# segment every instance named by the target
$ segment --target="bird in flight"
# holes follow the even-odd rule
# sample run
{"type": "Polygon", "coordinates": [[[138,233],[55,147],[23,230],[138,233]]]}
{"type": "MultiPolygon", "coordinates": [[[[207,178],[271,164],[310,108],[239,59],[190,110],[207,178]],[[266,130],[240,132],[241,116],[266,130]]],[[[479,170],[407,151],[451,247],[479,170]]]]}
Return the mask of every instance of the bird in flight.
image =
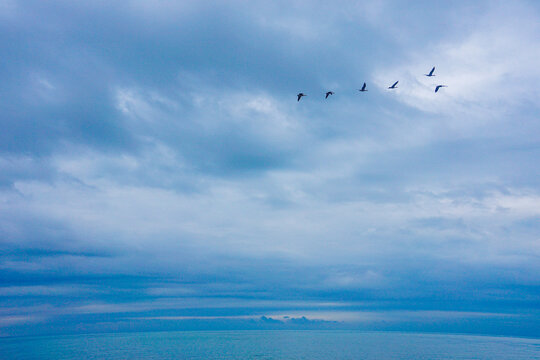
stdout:
{"type": "Polygon", "coordinates": [[[437,85],[435,89],[435,93],[436,93],[438,92],[440,88],[444,87],[448,87],[445,85],[437,85]]]}
{"type": "Polygon", "coordinates": [[[299,100],[304,96],[308,96],[302,93],[298,93],[300,94],[297,94],[297,101],[301,101],[299,100]]]}
{"type": "Polygon", "coordinates": [[[430,74],[424,74],[424,75],[429,77],[436,76],[432,73],[434,73],[435,67],[433,67],[429,73],[430,74]]]}
{"type": "Polygon", "coordinates": [[[326,93],[325,99],[326,99],[330,96],[328,95],[332,95],[335,93],[331,91],[329,91],[327,92],[326,93]]]}
{"type": "Polygon", "coordinates": [[[361,89],[358,90],[362,92],[368,91],[366,88],[367,86],[365,82],[364,83],[361,89]]]}
{"type": "Polygon", "coordinates": [[[387,88],[390,89],[394,89],[398,87],[395,85],[397,85],[399,81],[397,81],[391,86],[387,88]]]}

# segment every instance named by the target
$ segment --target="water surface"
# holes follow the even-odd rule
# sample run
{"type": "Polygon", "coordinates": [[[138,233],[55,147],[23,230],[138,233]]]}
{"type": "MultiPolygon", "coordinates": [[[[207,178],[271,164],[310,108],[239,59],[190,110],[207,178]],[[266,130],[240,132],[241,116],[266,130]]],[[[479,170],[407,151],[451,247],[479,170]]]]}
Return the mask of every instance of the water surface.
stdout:
{"type": "Polygon", "coordinates": [[[388,332],[331,331],[188,331],[184,332],[161,332],[35,337],[13,338],[0,339],[0,359],[38,359],[42,360],[77,359],[198,359],[204,360],[219,359],[306,359],[314,360],[331,359],[335,360],[348,359],[529,359],[540,359],[540,340],[516,338],[457,335],[401,333],[388,332]]]}

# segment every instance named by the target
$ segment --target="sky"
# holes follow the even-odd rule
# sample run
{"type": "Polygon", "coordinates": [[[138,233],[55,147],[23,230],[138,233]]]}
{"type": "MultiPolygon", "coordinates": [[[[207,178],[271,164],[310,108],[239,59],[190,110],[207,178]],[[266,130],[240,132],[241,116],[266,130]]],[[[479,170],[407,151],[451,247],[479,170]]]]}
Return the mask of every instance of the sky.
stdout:
{"type": "Polygon", "coordinates": [[[535,337],[540,333],[540,71],[540,5],[535,1],[326,1],[193,1],[141,0],[75,2],[66,0],[38,1],[0,0],[0,336],[184,329],[353,329],[479,333],[535,337]],[[435,77],[424,76],[435,65],[435,77]],[[386,88],[399,79],[398,89],[386,88]],[[436,84],[449,86],[434,93],[436,84]],[[330,90],[336,93],[325,100],[324,93],[330,90]],[[357,91],[366,81],[368,92],[357,91]],[[296,93],[308,94],[298,103],[296,93]]]}

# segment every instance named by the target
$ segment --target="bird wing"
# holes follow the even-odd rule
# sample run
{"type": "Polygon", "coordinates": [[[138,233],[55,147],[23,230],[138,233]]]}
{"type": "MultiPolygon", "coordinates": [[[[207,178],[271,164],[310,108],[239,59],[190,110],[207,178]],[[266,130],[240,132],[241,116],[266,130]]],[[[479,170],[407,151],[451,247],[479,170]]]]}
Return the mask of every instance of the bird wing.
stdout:
{"type": "Polygon", "coordinates": [[[362,90],[365,90],[367,85],[366,85],[365,81],[362,88],[362,90]]]}
{"type": "Polygon", "coordinates": [[[441,87],[440,84],[439,86],[436,86],[435,91],[436,94],[438,91],[441,87]]]}
{"type": "Polygon", "coordinates": [[[325,98],[329,98],[328,97],[330,94],[330,92],[327,92],[325,98]]]}
{"type": "Polygon", "coordinates": [[[302,95],[300,94],[298,94],[297,97],[297,101],[299,101],[301,99],[302,95]]]}
{"type": "Polygon", "coordinates": [[[434,74],[433,73],[435,69],[435,67],[433,67],[429,74],[430,76],[434,74]]]}
{"type": "Polygon", "coordinates": [[[400,81],[396,81],[392,86],[393,87],[395,87],[398,83],[400,81]]]}

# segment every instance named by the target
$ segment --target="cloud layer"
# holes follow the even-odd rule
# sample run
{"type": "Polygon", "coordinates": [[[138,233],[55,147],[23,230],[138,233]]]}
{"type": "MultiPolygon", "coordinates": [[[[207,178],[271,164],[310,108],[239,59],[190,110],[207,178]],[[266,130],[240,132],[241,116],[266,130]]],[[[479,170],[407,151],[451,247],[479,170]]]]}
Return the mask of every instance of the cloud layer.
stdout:
{"type": "MultiPolygon", "coordinates": [[[[213,320],[229,317],[230,325],[217,321],[215,327],[257,327],[270,318],[289,325],[304,316],[309,327],[365,323],[364,318],[410,325],[412,313],[420,325],[436,311],[487,326],[496,323],[494,332],[532,335],[538,327],[540,234],[539,99],[537,68],[540,8],[530,1],[440,4],[424,3],[411,7],[400,1],[377,1],[365,6],[345,1],[338,4],[296,2],[278,3],[125,1],[116,4],[25,1],[1,1],[0,8],[1,85],[0,146],[0,334],[45,333],[44,321],[58,332],[91,331],[142,328],[169,328],[165,323],[203,320],[210,329],[213,320]],[[504,317],[504,313],[527,318],[522,327],[504,317]],[[365,80],[369,84],[367,94],[356,91],[365,80]],[[385,89],[396,80],[401,80],[395,92],[385,89]],[[433,88],[438,83],[449,85],[435,95],[433,88]],[[422,76],[436,65],[436,78],[422,76]],[[337,94],[324,101],[324,92],[330,89],[337,94]],[[299,90],[309,95],[297,103],[299,90]]],[[[445,330],[473,331],[465,326],[445,330]]]]}

